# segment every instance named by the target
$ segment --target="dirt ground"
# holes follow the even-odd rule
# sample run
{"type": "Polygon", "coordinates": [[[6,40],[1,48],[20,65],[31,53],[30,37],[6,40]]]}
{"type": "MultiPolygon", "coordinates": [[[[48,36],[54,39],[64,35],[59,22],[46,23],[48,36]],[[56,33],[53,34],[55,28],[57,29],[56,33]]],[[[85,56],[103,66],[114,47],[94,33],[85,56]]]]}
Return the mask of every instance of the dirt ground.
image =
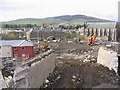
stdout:
{"type": "MultiPolygon", "coordinates": [[[[56,67],[53,73],[49,75],[49,76],[45,81],[45,82],[41,88],[92,88],[92,87],[100,85],[104,83],[108,83],[113,84],[118,78],[113,70],[110,71],[108,68],[103,66],[96,63],[97,59],[97,54],[99,47],[98,45],[89,47],[86,43],[77,43],[73,42],[73,43],[62,42],[57,48],[53,48],[55,49],[56,57],[56,67]],[[70,58],[69,58],[71,54],[76,55],[78,55],[74,57],[80,56],[82,56],[82,58],[76,58],[78,59],[70,58]],[[64,55],[66,54],[70,54],[70,55],[66,57],[64,55]]],[[[75,56],[71,56],[73,57],[75,56]]]]}

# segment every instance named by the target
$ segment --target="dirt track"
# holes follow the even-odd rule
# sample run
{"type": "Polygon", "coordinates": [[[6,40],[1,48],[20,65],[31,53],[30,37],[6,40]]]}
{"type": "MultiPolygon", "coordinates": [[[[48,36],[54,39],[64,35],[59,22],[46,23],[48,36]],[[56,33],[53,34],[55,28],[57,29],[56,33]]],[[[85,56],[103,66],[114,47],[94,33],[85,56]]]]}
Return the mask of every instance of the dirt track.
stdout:
{"type": "Polygon", "coordinates": [[[111,84],[118,79],[114,71],[110,71],[108,68],[98,64],[95,62],[97,59],[97,52],[99,48],[99,46],[95,46],[91,47],[87,46],[87,44],[86,43],[80,44],[82,43],[71,43],[69,44],[65,43],[61,43],[58,48],[55,49],[57,55],[56,60],[56,67],[54,71],[46,80],[42,88],[89,88],[100,85],[104,83],[111,83],[111,84]],[[63,54],[65,53],[70,54],[76,54],[78,56],[83,56],[82,58],[76,59],[72,59],[67,56],[67,58],[64,58],[63,54]],[[94,62],[91,62],[91,61],[94,57],[94,62]],[[58,57],[62,57],[63,58],[58,58],[58,57]],[[83,60],[87,59],[86,60],[86,61],[83,60]]]}

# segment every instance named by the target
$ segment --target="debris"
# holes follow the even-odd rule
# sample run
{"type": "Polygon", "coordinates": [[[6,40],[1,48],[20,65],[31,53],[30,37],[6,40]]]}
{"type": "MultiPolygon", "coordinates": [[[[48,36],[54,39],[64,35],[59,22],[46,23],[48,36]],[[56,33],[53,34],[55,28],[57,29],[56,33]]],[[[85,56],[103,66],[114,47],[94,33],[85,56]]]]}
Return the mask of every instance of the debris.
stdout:
{"type": "Polygon", "coordinates": [[[77,78],[75,77],[77,76],[72,76],[73,79],[77,78]]]}
{"type": "Polygon", "coordinates": [[[49,79],[48,81],[46,78],[45,83],[49,83],[49,79]]]}
{"type": "Polygon", "coordinates": [[[55,79],[57,80],[61,78],[60,75],[55,79]]]}
{"type": "Polygon", "coordinates": [[[75,82],[75,79],[72,79],[72,82],[75,82]]]}
{"type": "Polygon", "coordinates": [[[87,58],[90,58],[91,56],[89,54],[87,58]]]}
{"type": "Polygon", "coordinates": [[[111,48],[113,46],[109,44],[106,45],[107,48],[111,48]]]}

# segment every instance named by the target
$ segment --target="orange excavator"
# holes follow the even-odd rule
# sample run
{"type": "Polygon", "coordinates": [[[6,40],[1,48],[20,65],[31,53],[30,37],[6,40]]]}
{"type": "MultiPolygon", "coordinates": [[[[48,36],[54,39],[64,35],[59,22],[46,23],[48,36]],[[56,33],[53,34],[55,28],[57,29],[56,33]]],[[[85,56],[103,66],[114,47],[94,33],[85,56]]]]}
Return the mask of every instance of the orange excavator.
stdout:
{"type": "Polygon", "coordinates": [[[88,45],[93,45],[91,46],[95,45],[96,35],[91,36],[88,40],[88,45]]]}

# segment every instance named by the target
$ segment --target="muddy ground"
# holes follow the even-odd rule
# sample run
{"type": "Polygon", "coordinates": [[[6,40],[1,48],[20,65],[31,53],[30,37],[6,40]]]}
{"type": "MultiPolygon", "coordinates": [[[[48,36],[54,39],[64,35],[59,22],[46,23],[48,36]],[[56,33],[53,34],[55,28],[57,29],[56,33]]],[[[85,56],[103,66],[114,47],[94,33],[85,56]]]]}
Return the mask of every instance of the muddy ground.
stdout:
{"type": "Polygon", "coordinates": [[[114,84],[114,82],[119,78],[113,70],[109,70],[108,68],[103,66],[96,63],[97,59],[97,53],[99,49],[100,45],[92,46],[88,46],[87,43],[78,43],[74,42],[70,43],[65,42],[61,42],[58,47],[56,47],[54,48],[56,55],[56,67],[53,73],[49,75],[49,76],[45,81],[45,82],[41,88],[92,88],[92,87],[100,85],[105,83],[114,84]]]}

